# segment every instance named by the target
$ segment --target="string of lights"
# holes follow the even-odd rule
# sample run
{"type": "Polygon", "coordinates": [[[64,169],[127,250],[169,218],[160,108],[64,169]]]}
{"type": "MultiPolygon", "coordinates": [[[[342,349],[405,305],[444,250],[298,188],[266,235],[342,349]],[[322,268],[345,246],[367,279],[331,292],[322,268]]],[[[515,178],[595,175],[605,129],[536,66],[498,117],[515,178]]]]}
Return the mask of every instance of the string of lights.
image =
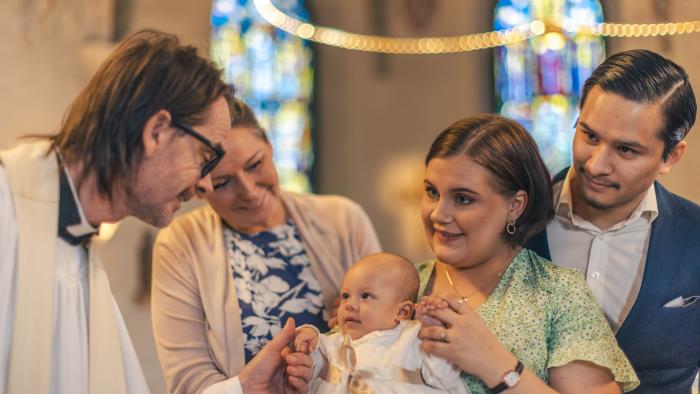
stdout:
{"type": "MultiPolygon", "coordinates": [[[[392,54],[432,54],[466,52],[506,45],[530,39],[544,34],[550,29],[541,21],[535,21],[511,29],[455,36],[441,37],[398,38],[352,33],[338,29],[314,25],[288,15],[275,6],[271,0],[254,0],[254,4],[262,17],[274,26],[288,33],[309,41],[351,50],[392,54]]],[[[603,23],[592,26],[577,26],[573,28],[579,33],[608,37],[648,37],[695,33],[700,31],[700,21],[691,21],[687,22],[648,24],[603,23]]]]}
{"type": "Polygon", "coordinates": [[[602,23],[592,27],[585,27],[581,28],[582,32],[607,37],[644,37],[667,36],[694,33],[700,32],[700,21],[690,21],[686,22],[667,23],[647,24],[633,24],[611,23],[602,23]]]}

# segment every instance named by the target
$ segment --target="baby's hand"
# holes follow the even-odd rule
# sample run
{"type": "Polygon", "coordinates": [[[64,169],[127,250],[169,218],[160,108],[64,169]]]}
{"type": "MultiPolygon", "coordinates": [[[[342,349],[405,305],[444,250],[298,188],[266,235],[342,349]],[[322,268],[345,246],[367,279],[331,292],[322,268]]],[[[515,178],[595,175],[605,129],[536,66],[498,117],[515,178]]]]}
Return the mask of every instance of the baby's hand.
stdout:
{"type": "Polygon", "coordinates": [[[416,314],[416,320],[419,320],[425,326],[439,326],[446,327],[446,325],[440,320],[429,315],[428,312],[449,308],[449,304],[442,297],[431,295],[422,298],[415,306],[416,314]]]}
{"type": "Polygon", "coordinates": [[[318,332],[311,327],[303,327],[297,328],[293,344],[295,350],[302,353],[309,354],[315,350],[318,342],[318,332]]]}

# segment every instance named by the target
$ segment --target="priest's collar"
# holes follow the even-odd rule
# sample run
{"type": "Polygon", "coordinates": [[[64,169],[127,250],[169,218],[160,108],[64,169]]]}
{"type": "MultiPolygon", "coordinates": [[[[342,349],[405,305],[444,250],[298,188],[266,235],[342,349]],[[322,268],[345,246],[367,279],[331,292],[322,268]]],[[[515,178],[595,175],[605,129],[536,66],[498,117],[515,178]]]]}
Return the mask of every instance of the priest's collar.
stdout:
{"type": "Polygon", "coordinates": [[[78,245],[87,241],[94,235],[98,233],[99,229],[91,225],[86,219],[75,188],[73,183],[69,175],[67,167],[63,163],[59,156],[59,162],[61,163],[59,171],[59,183],[60,187],[59,202],[58,235],[67,242],[72,245],[78,245]]]}

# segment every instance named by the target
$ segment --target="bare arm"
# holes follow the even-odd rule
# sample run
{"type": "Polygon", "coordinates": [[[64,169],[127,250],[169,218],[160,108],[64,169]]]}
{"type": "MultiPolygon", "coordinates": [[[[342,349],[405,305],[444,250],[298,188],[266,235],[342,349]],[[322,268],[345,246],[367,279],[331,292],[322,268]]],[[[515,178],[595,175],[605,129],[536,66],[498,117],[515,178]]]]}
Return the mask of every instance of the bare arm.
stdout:
{"type": "Polygon", "coordinates": [[[565,393],[577,393],[610,394],[621,393],[621,389],[618,383],[614,381],[613,377],[609,369],[601,367],[595,364],[585,361],[575,361],[560,367],[556,367],[549,370],[550,386],[560,392],[565,393]]]}
{"type": "MultiPolygon", "coordinates": [[[[493,387],[500,383],[504,374],[514,368],[517,362],[516,357],[505,348],[477,314],[465,305],[459,303],[457,297],[451,294],[442,296],[451,308],[435,309],[424,312],[444,322],[448,328],[440,326],[425,326],[419,334],[424,341],[422,346],[426,352],[445,358],[464,371],[481,379],[487,387],[493,387]]],[[[562,366],[550,369],[550,386],[526,368],[521,375],[519,383],[507,391],[512,394],[527,393],[620,393],[620,387],[614,380],[609,370],[588,362],[575,361],[562,366]]]]}

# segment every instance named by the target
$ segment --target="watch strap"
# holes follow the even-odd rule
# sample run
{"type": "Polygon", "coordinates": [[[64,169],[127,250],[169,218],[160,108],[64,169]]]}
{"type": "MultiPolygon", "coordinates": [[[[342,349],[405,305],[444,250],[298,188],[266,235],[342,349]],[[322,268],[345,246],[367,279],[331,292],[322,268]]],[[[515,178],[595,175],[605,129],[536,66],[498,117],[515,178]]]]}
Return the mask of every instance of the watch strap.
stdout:
{"type": "Polygon", "coordinates": [[[516,385],[511,386],[507,384],[505,380],[505,376],[513,372],[517,373],[520,377],[524,368],[524,366],[521,361],[518,360],[516,365],[514,369],[505,373],[503,376],[502,380],[499,384],[492,388],[490,388],[490,393],[495,394],[500,393],[509,388],[510,388],[516,385]]]}

